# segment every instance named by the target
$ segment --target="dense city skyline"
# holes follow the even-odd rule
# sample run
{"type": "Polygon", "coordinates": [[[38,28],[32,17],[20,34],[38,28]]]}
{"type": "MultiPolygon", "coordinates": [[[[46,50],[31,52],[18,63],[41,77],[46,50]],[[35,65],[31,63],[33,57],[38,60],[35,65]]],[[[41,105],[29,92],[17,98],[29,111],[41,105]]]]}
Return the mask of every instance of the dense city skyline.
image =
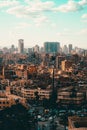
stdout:
{"type": "Polygon", "coordinates": [[[13,44],[16,46],[18,46],[18,39],[22,38],[24,41],[25,47],[33,46],[37,44],[40,46],[43,46],[43,43],[46,41],[58,41],[62,45],[67,44],[65,45],[72,44],[75,46],[76,46],[87,49],[87,23],[87,0],[60,0],[62,1],[54,0],[1,0],[0,3],[0,18],[1,16],[0,25],[0,35],[1,33],[0,42],[0,47],[5,46],[10,46],[13,44]]]}

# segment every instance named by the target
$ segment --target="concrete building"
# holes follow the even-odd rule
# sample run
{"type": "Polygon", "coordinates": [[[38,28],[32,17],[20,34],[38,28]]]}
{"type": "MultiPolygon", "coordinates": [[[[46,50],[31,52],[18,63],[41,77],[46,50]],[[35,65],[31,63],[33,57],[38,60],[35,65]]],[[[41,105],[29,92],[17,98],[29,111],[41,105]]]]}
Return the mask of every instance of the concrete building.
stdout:
{"type": "Polygon", "coordinates": [[[68,49],[67,45],[64,45],[62,51],[64,54],[68,54],[68,49]]]}
{"type": "Polygon", "coordinates": [[[87,130],[87,117],[82,117],[72,116],[74,117],[69,117],[68,120],[68,130],[87,130]]]}
{"type": "Polygon", "coordinates": [[[0,110],[5,109],[3,108],[10,107],[13,103],[14,102],[10,99],[6,97],[2,98],[0,98],[0,110]]]}
{"type": "Polygon", "coordinates": [[[85,102],[86,98],[86,93],[85,92],[81,92],[77,91],[72,87],[68,88],[63,90],[62,88],[58,93],[58,97],[57,98],[58,102],[59,102],[63,105],[68,105],[79,106],[83,104],[85,102]]]}
{"type": "Polygon", "coordinates": [[[0,79],[4,79],[4,66],[2,65],[0,65],[0,79]]]}
{"type": "Polygon", "coordinates": [[[23,39],[19,39],[18,42],[18,53],[24,53],[24,40],[23,39]]]}
{"type": "Polygon", "coordinates": [[[69,44],[68,48],[69,54],[71,54],[72,48],[72,44],[69,44]]]}
{"type": "Polygon", "coordinates": [[[43,65],[48,66],[49,66],[50,61],[50,57],[49,54],[45,54],[43,58],[43,65]]]}
{"type": "Polygon", "coordinates": [[[13,94],[11,94],[10,87],[11,86],[7,86],[5,90],[0,90],[0,110],[2,110],[8,107],[12,107],[11,106],[16,104],[17,102],[17,101],[26,107],[28,107],[26,103],[26,99],[23,97],[18,96],[13,94]]]}
{"type": "Polygon", "coordinates": [[[70,69],[71,67],[72,69],[72,61],[66,60],[65,60],[61,62],[61,67],[62,71],[69,71],[70,69]]]}
{"type": "Polygon", "coordinates": [[[12,43],[10,50],[11,53],[14,53],[15,51],[15,47],[12,43]]]}
{"type": "Polygon", "coordinates": [[[28,89],[22,88],[21,91],[21,95],[25,98],[30,99],[34,99],[35,97],[35,92],[38,92],[38,94],[40,98],[41,101],[43,98],[49,99],[50,95],[52,90],[48,89],[44,89],[46,90],[42,89],[38,88],[39,89],[28,89]]]}
{"type": "Polygon", "coordinates": [[[58,42],[46,42],[45,41],[44,46],[45,53],[58,53],[60,49],[60,43],[58,42]]]}
{"type": "Polygon", "coordinates": [[[38,53],[39,51],[39,46],[37,45],[35,45],[33,49],[35,50],[33,51],[38,53]]]}
{"type": "Polygon", "coordinates": [[[60,69],[61,67],[61,62],[65,60],[65,56],[57,56],[56,59],[56,68],[60,69]]]}
{"type": "Polygon", "coordinates": [[[33,48],[28,48],[28,54],[31,54],[33,52],[33,48]]]}
{"type": "Polygon", "coordinates": [[[10,98],[6,95],[10,94],[8,92],[8,87],[7,90],[0,90],[0,110],[1,110],[7,107],[11,107],[11,105],[15,104],[15,101],[11,98],[10,98]]]}

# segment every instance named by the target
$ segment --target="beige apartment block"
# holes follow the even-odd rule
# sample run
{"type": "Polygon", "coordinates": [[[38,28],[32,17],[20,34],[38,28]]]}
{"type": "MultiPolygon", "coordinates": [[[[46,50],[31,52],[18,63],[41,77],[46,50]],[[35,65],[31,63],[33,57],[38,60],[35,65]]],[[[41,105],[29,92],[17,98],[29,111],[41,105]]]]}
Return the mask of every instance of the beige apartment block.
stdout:
{"type": "Polygon", "coordinates": [[[39,89],[28,89],[22,88],[21,91],[22,96],[26,97],[24,98],[34,99],[35,97],[35,92],[38,92],[38,94],[41,100],[44,98],[49,99],[50,95],[52,90],[48,89],[42,90],[44,89],[37,88],[39,89]]]}
{"type": "Polygon", "coordinates": [[[6,91],[1,90],[0,93],[0,110],[1,110],[7,107],[11,107],[11,105],[13,105],[15,103],[13,99],[8,97],[6,93],[6,91]]]}
{"type": "Polygon", "coordinates": [[[57,101],[64,105],[69,105],[71,103],[74,105],[80,106],[79,105],[83,104],[86,99],[86,95],[85,92],[80,92],[82,91],[78,92],[80,91],[73,92],[72,90],[62,90],[58,92],[57,101]]]}
{"type": "Polygon", "coordinates": [[[62,71],[68,71],[72,70],[72,61],[65,60],[61,62],[61,67],[62,71]]]}

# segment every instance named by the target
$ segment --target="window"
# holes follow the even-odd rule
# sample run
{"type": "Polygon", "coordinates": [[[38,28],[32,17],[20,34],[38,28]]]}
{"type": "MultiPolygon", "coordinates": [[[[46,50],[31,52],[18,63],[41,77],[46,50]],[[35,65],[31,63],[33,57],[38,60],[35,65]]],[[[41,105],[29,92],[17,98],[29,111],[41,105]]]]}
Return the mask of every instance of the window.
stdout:
{"type": "Polygon", "coordinates": [[[2,103],[5,104],[5,102],[2,103]]]}

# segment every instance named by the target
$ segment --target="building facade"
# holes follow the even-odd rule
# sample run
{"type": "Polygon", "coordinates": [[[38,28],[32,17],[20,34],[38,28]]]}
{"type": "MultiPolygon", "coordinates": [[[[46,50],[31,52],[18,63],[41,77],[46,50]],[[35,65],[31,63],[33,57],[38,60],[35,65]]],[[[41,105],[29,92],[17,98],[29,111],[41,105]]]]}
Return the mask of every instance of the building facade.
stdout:
{"type": "Polygon", "coordinates": [[[8,97],[8,89],[7,91],[3,90],[0,90],[0,110],[1,110],[7,107],[11,107],[14,103],[15,105],[15,101],[11,98],[8,97]]]}
{"type": "Polygon", "coordinates": [[[24,53],[24,40],[23,39],[19,39],[18,42],[18,53],[24,53]]]}
{"type": "Polygon", "coordinates": [[[69,71],[70,69],[71,67],[72,69],[72,61],[68,60],[65,60],[61,62],[61,67],[62,71],[69,71]]]}
{"type": "Polygon", "coordinates": [[[21,91],[22,98],[23,97],[27,99],[34,99],[35,97],[35,92],[38,92],[39,98],[41,100],[45,98],[48,99],[50,98],[50,95],[52,90],[48,89],[44,89],[46,90],[42,89],[38,88],[39,89],[28,89],[22,88],[21,91]]]}
{"type": "Polygon", "coordinates": [[[65,56],[57,56],[56,59],[56,68],[61,69],[61,62],[65,60],[65,56]]]}
{"type": "Polygon", "coordinates": [[[58,53],[60,49],[60,43],[58,42],[45,42],[44,45],[44,49],[45,53],[58,53]]]}
{"type": "Polygon", "coordinates": [[[68,124],[68,130],[87,130],[87,117],[81,117],[73,116],[68,118],[68,122],[69,126],[68,124]]]}
{"type": "Polygon", "coordinates": [[[86,94],[87,93],[83,92],[76,91],[72,86],[69,90],[69,88],[66,90],[62,90],[58,92],[58,95],[57,100],[60,104],[61,102],[61,105],[73,107],[72,106],[80,106],[83,104],[84,104],[84,103],[86,99],[86,94]],[[73,105],[71,106],[69,105],[73,105]]]}
{"type": "Polygon", "coordinates": [[[69,44],[68,49],[70,55],[72,51],[72,44],[69,44]]]}

